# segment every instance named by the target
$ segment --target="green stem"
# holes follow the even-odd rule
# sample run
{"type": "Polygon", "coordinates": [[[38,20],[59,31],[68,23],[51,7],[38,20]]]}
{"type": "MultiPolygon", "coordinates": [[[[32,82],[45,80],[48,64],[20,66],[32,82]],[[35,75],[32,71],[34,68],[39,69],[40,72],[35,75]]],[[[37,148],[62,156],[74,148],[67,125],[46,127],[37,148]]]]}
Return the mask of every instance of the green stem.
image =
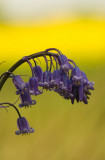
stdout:
{"type": "Polygon", "coordinates": [[[4,103],[0,103],[0,105],[9,105],[13,107],[17,112],[20,118],[21,118],[21,115],[19,111],[14,104],[13,104],[6,102],[4,103]]]}

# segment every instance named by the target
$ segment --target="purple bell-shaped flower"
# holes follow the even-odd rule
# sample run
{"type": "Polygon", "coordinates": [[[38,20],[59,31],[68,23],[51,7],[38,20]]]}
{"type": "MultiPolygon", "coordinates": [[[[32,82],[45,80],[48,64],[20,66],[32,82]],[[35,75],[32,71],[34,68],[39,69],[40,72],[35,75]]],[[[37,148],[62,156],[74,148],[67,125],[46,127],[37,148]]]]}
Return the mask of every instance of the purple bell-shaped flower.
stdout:
{"type": "Polygon", "coordinates": [[[85,73],[81,71],[81,72],[83,79],[84,88],[83,93],[84,91],[83,97],[83,101],[86,105],[88,103],[87,99],[89,99],[89,96],[87,95],[91,95],[90,91],[88,90],[94,90],[94,86],[93,88],[94,82],[93,81],[89,81],[85,73]]]}
{"type": "Polygon", "coordinates": [[[76,102],[83,101],[83,86],[84,88],[83,83],[83,77],[82,77],[80,69],[78,67],[74,67],[76,68],[73,68],[71,75],[72,82],[73,82],[72,86],[72,90],[73,98],[72,97],[71,101],[73,105],[75,99],[78,101],[76,102]]]}
{"type": "Polygon", "coordinates": [[[17,125],[19,130],[15,132],[16,135],[25,134],[33,133],[35,131],[32,127],[30,128],[29,124],[26,118],[24,117],[19,117],[17,120],[17,125]]]}
{"type": "Polygon", "coordinates": [[[39,86],[43,87],[44,88],[42,89],[51,90],[51,83],[50,83],[52,79],[52,73],[50,71],[47,71],[43,72],[43,82],[39,82],[39,86]]]}
{"type": "Polygon", "coordinates": [[[57,92],[66,99],[70,99],[73,95],[72,96],[71,91],[69,85],[69,78],[66,74],[62,73],[61,75],[61,79],[62,85],[58,88],[57,92]]]}
{"type": "Polygon", "coordinates": [[[19,104],[19,107],[27,107],[33,105],[37,104],[36,103],[36,101],[31,99],[31,96],[29,92],[29,88],[28,83],[25,83],[26,85],[25,89],[23,90],[21,94],[20,93],[21,104],[19,104]]]}
{"type": "Polygon", "coordinates": [[[72,68],[69,62],[68,63],[68,58],[64,55],[62,54],[58,56],[58,63],[59,61],[60,69],[65,72],[66,72],[72,68]]]}
{"type": "Polygon", "coordinates": [[[17,89],[22,89],[20,90],[24,89],[25,85],[24,81],[22,79],[19,75],[15,75],[15,77],[14,75],[12,80],[14,84],[17,89]]]}
{"type": "Polygon", "coordinates": [[[38,95],[43,93],[43,91],[40,91],[38,88],[38,79],[35,77],[31,77],[29,80],[28,85],[29,83],[29,90],[30,94],[34,95],[38,95]]]}
{"type": "Polygon", "coordinates": [[[33,71],[36,78],[37,76],[38,81],[41,82],[43,81],[43,72],[41,67],[37,65],[34,67],[33,66],[33,71]]]}
{"type": "Polygon", "coordinates": [[[52,79],[50,83],[51,83],[53,87],[58,88],[64,83],[62,82],[61,81],[61,71],[59,70],[54,70],[52,75],[52,79]]]}

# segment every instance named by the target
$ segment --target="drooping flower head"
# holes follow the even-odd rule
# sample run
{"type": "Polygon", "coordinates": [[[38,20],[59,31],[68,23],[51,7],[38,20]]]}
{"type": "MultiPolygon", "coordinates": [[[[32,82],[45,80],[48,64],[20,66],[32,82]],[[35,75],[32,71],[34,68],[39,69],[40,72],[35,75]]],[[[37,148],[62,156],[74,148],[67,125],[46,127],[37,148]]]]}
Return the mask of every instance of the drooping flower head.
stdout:
{"type": "Polygon", "coordinates": [[[19,130],[15,132],[16,135],[25,134],[33,133],[35,131],[32,127],[30,128],[29,124],[26,118],[24,117],[19,117],[17,120],[17,125],[19,130]]]}
{"type": "MultiPolygon", "coordinates": [[[[87,75],[82,71],[77,66],[73,60],[69,59],[57,49],[55,48],[49,48],[44,51],[24,57],[14,64],[7,72],[3,73],[0,77],[0,91],[7,78],[12,78],[13,82],[16,88],[17,89],[16,94],[20,96],[21,103],[19,105],[20,109],[22,107],[27,107],[36,104],[36,100],[32,100],[31,95],[35,96],[40,94],[43,93],[43,89],[53,91],[57,93],[65,99],[70,100],[73,105],[75,100],[78,102],[83,102],[86,104],[88,103],[89,95],[91,95],[90,90],[94,90],[94,82],[88,80],[87,75]],[[32,75],[31,79],[30,77],[27,83],[26,83],[22,80],[21,76],[13,74],[13,71],[22,64],[25,62],[27,62],[31,69],[32,75]],[[45,58],[46,67],[45,71],[42,71],[42,68],[38,65],[37,65],[35,60],[33,59],[41,56],[45,58]],[[33,60],[35,64],[35,66],[32,65],[31,60],[33,60]],[[52,50],[57,52],[57,54],[49,51],[53,51],[52,50]],[[39,90],[39,87],[42,87],[42,91],[39,90]]],[[[15,103],[12,104],[8,103],[0,103],[0,108],[5,108],[5,109],[10,106],[13,106],[17,112],[19,117],[17,120],[18,131],[15,132],[16,135],[32,133],[35,131],[32,127],[30,128],[29,124],[26,118],[22,117],[19,111],[14,105],[15,103]]]]}

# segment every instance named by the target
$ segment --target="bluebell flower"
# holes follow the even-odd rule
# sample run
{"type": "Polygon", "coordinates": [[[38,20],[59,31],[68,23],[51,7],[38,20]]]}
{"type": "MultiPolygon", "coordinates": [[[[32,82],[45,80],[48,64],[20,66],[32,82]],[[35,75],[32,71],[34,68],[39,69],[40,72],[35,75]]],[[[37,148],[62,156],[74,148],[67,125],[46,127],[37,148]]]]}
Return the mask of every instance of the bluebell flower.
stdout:
{"type": "Polygon", "coordinates": [[[76,67],[74,68],[73,69],[71,73],[71,77],[73,81],[73,85],[78,86],[82,85],[80,84],[83,83],[83,80],[80,69],[77,67],[76,67]]]}
{"type": "Polygon", "coordinates": [[[94,90],[94,89],[93,85],[94,87],[94,82],[93,81],[89,81],[86,75],[82,70],[81,72],[83,79],[84,89],[83,90],[84,94],[83,95],[83,101],[86,105],[88,103],[87,99],[89,99],[89,96],[87,95],[91,95],[91,94],[89,90],[94,90]]]}
{"type": "Polygon", "coordinates": [[[14,75],[12,80],[14,84],[17,89],[23,89],[25,86],[25,84],[21,77],[18,75],[14,75]]]}
{"type": "Polygon", "coordinates": [[[43,82],[39,82],[39,86],[42,87],[44,88],[42,89],[51,90],[52,86],[51,88],[51,83],[50,83],[52,79],[52,73],[50,71],[46,71],[44,72],[43,73],[43,82]]]}
{"type": "Polygon", "coordinates": [[[72,99],[70,98],[74,95],[71,94],[71,89],[69,85],[69,78],[65,73],[61,72],[61,82],[60,80],[61,84],[57,87],[55,87],[54,91],[60,94],[63,98],[68,99],[72,99]]]}
{"type": "Polygon", "coordinates": [[[41,92],[38,88],[38,79],[35,77],[31,77],[29,80],[28,85],[29,83],[29,93],[33,95],[38,95],[43,93],[43,89],[41,92]]]}
{"type": "Polygon", "coordinates": [[[29,92],[29,87],[28,83],[25,83],[25,87],[20,94],[21,105],[20,103],[19,106],[20,107],[27,107],[33,105],[37,104],[36,103],[36,101],[31,99],[31,96],[29,92]]]}
{"type": "Polygon", "coordinates": [[[93,88],[94,85],[94,82],[93,81],[89,81],[86,75],[83,71],[81,71],[81,75],[82,75],[85,88],[86,89],[94,90],[94,86],[93,88]]]}
{"type": "Polygon", "coordinates": [[[25,89],[26,91],[28,88],[27,89],[26,84],[19,75],[13,76],[13,79],[12,80],[17,90],[16,93],[17,95],[21,93],[23,93],[21,92],[25,89]]]}
{"type": "Polygon", "coordinates": [[[65,73],[61,74],[61,80],[63,84],[61,87],[62,89],[66,90],[67,89],[69,77],[65,74],[63,74],[65,73]]]}
{"type": "Polygon", "coordinates": [[[53,87],[58,88],[64,83],[62,82],[61,81],[61,71],[59,70],[54,70],[52,75],[52,79],[50,83],[51,83],[53,87]]]}
{"type": "Polygon", "coordinates": [[[24,117],[19,117],[17,120],[17,125],[19,130],[15,132],[16,135],[25,134],[33,133],[35,131],[32,127],[30,128],[29,124],[26,118],[24,117]]]}
{"type": "Polygon", "coordinates": [[[78,67],[75,67],[72,71],[71,77],[72,81],[72,89],[73,99],[72,97],[71,101],[73,105],[75,99],[78,101],[76,102],[82,101],[86,104],[88,103],[87,99],[89,99],[88,94],[90,95],[89,89],[93,90],[94,89],[93,87],[94,83],[93,82],[89,82],[85,73],[81,71],[78,67]]]}
{"type": "Polygon", "coordinates": [[[33,66],[33,71],[36,78],[37,76],[38,81],[41,82],[43,81],[43,72],[41,67],[37,65],[34,67],[33,66]]]}
{"type": "Polygon", "coordinates": [[[66,72],[72,68],[69,62],[67,57],[64,55],[62,54],[58,56],[58,62],[60,66],[60,69],[65,72],[66,72]]]}
{"type": "Polygon", "coordinates": [[[72,99],[73,96],[72,91],[72,80],[70,78],[66,78],[66,82],[64,82],[65,86],[64,84],[65,88],[66,86],[65,91],[63,97],[68,100],[71,99],[72,99]]]}
{"type": "Polygon", "coordinates": [[[12,79],[14,84],[17,89],[16,94],[19,95],[20,95],[21,104],[19,104],[19,107],[25,107],[30,106],[36,104],[36,101],[31,99],[31,96],[29,92],[29,87],[28,83],[24,83],[24,82],[20,76],[17,75],[12,77],[14,78],[12,79]]]}
{"type": "Polygon", "coordinates": [[[76,68],[73,68],[71,75],[72,82],[73,82],[72,86],[72,90],[73,98],[72,97],[71,101],[73,105],[75,99],[78,101],[76,102],[83,101],[83,93],[84,95],[83,90],[84,89],[83,82],[83,77],[82,77],[80,69],[78,67],[74,67],[76,68]]]}

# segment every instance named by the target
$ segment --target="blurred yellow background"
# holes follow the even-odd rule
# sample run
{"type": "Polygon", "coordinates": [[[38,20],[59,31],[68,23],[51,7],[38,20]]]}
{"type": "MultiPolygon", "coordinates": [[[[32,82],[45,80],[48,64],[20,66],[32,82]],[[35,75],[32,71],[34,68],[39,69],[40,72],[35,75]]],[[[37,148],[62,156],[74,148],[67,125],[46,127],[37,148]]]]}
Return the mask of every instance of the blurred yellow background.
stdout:
{"type": "MultiPolygon", "coordinates": [[[[95,91],[92,91],[88,105],[81,103],[72,105],[70,101],[65,100],[56,93],[45,90],[43,94],[32,98],[38,101],[36,105],[29,109],[19,108],[22,115],[26,117],[30,125],[35,128],[35,133],[31,134],[28,136],[16,136],[15,133],[17,126],[16,122],[18,117],[15,111],[12,107],[8,109],[8,114],[5,109],[0,109],[0,160],[19,160],[17,159],[24,160],[65,160],[105,160],[105,87],[104,83],[105,79],[105,18],[103,17],[104,13],[98,14],[96,9],[94,13],[97,13],[94,17],[91,13],[85,14],[80,6],[80,11],[82,10],[82,15],[74,11],[75,15],[66,12],[66,6],[63,11],[63,2],[59,11],[59,15],[56,7],[54,10],[54,14],[49,12],[49,18],[45,13],[45,17],[39,16],[39,20],[32,13],[31,21],[27,20],[24,13],[20,11],[22,18],[17,18],[16,14],[8,14],[12,12],[13,7],[10,12],[2,7],[3,11],[1,15],[0,28],[0,62],[7,61],[0,66],[0,75],[7,70],[17,61],[24,56],[39,52],[51,47],[57,48],[63,52],[69,58],[75,61],[75,62],[80,69],[86,73],[89,80],[95,82],[95,91]]],[[[17,98],[15,94],[16,90],[12,83],[11,79],[8,79],[0,93],[0,102],[15,102],[17,98]]],[[[27,64],[23,64],[13,73],[18,74],[24,74],[31,75],[30,69],[27,64]]],[[[42,59],[41,63],[44,71],[45,62],[42,59]]],[[[6,7],[14,1],[9,0],[6,7]]],[[[23,77],[26,82],[29,77],[23,77]]],[[[1,6],[5,6],[2,0],[1,2],[1,6]]],[[[68,0],[65,6],[70,3],[68,0]]],[[[82,7],[82,1],[80,1],[81,5],[82,7]]],[[[42,15],[45,11],[43,9],[42,15]]],[[[27,15],[29,15],[26,10],[27,15]]]]}

